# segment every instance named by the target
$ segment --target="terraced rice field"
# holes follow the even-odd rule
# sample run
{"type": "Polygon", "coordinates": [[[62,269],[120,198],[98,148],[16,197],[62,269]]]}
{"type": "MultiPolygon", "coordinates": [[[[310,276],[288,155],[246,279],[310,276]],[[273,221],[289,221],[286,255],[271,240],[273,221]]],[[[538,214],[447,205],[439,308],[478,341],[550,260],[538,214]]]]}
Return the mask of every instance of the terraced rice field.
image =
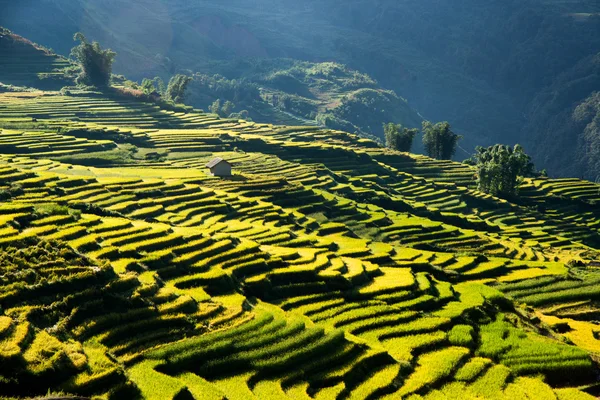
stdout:
{"type": "Polygon", "coordinates": [[[18,86],[33,87],[50,90],[54,90],[59,89],[67,84],[67,80],[64,77],[62,70],[66,67],[70,66],[70,62],[64,58],[57,56],[49,51],[33,44],[25,39],[11,33],[0,26],[0,64],[2,67],[0,71],[0,82],[6,84],[18,86]]]}
{"type": "Polygon", "coordinates": [[[108,399],[445,399],[592,399],[598,392],[600,274],[598,270],[600,186],[580,180],[526,179],[518,204],[477,192],[470,166],[385,150],[368,140],[346,133],[313,127],[281,127],[234,120],[221,120],[199,112],[177,113],[135,101],[115,100],[98,93],[80,92],[67,95],[40,91],[0,94],[0,259],[0,396],[33,396],[56,392],[108,399]],[[224,179],[207,175],[204,165],[216,156],[231,162],[235,175],[224,179]],[[125,149],[135,155],[126,162],[101,157],[125,149]],[[152,153],[158,157],[134,156],[152,153]]]}

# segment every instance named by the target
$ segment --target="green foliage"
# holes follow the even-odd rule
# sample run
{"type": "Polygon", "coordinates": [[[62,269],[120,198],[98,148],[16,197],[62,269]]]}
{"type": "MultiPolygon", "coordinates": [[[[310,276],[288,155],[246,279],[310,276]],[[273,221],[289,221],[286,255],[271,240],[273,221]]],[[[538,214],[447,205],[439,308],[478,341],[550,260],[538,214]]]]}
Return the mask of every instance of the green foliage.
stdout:
{"type": "Polygon", "coordinates": [[[482,191],[496,196],[505,197],[516,195],[518,186],[524,176],[531,176],[534,172],[534,167],[529,156],[525,153],[523,148],[518,144],[511,148],[505,145],[496,144],[487,148],[477,147],[476,153],[473,157],[476,162],[478,181],[478,189],[482,191]]]}
{"type": "Polygon", "coordinates": [[[361,88],[350,92],[341,98],[339,105],[330,111],[339,119],[345,120],[357,126],[360,131],[380,137],[383,137],[383,123],[391,122],[400,124],[404,126],[411,126],[415,127],[422,123],[422,119],[410,106],[407,101],[392,91],[372,88],[361,88]]]}
{"type": "Polygon", "coordinates": [[[210,105],[209,110],[212,113],[218,115],[220,115],[221,109],[221,103],[220,99],[217,99],[210,105]]]}
{"type": "Polygon", "coordinates": [[[154,84],[157,89],[157,92],[162,96],[164,96],[166,93],[167,87],[164,82],[162,78],[157,76],[153,80],[154,84]]]}
{"type": "Polygon", "coordinates": [[[457,366],[469,353],[468,349],[461,347],[449,347],[442,350],[435,351],[422,356],[418,360],[418,365],[413,374],[406,379],[403,386],[397,393],[399,396],[403,397],[420,390],[427,385],[431,385],[451,374],[457,366]]]}
{"type": "Polygon", "coordinates": [[[442,160],[449,160],[454,156],[458,142],[463,137],[452,132],[449,122],[441,122],[434,124],[428,121],[424,121],[422,125],[423,129],[423,142],[426,152],[430,157],[442,160]]]}
{"type": "Polygon", "coordinates": [[[93,152],[70,155],[54,158],[57,160],[67,163],[74,163],[89,166],[96,166],[117,165],[134,163],[138,160],[133,159],[133,151],[126,148],[120,148],[112,150],[99,152],[93,152]]]}
{"type": "MultiPolygon", "coordinates": [[[[597,180],[600,175],[600,92],[595,92],[579,104],[576,108],[573,115],[575,121],[582,131],[578,145],[578,163],[580,163],[586,177],[597,180]]],[[[600,56],[598,56],[595,61],[600,64],[600,56]]]]}
{"type": "Polygon", "coordinates": [[[592,363],[587,353],[579,348],[559,343],[535,334],[529,334],[504,320],[504,316],[500,314],[495,322],[482,326],[480,332],[480,340],[481,344],[477,354],[498,360],[518,373],[525,374],[541,373],[554,379],[561,379],[560,375],[570,370],[575,371],[583,378],[592,372],[592,363]]]}
{"type": "Polygon", "coordinates": [[[339,118],[333,113],[318,113],[315,120],[319,125],[338,130],[355,133],[359,132],[359,128],[355,126],[349,122],[343,119],[339,118]]]}
{"type": "Polygon", "coordinates": [[[35,211],[39,214],[45,216],[69,215],[70,209],[66,206],[55,203],[45,203],[41,204],[37,204],[35,207],[35,211]]]}
{"type": "Polygon", "coordinates": [[[471,359],[457,371],[455,375],[455,379],[461,381],[471,381],[483,372],[492,362],[491,360],[486,358],[475,357],[471,359]]]}
{"type": "Polygon", "coordinates": [[[98,42],[89,43],[86,38],[82,33],[79,32],[74,35],[74,40],[81,42],[71,50],[71,56],[77,60],[81,67],[81,72],[77,78],[77,83],[83,85],[100,87],[101,88],[109,86],[112,72],[112,65],[117,54],[109,49],[103,50],[100,46],[98,42]]]}
{"type": "Polygon", "coordinates": [[[192,79],[192,77],[181,74],[177,74],[171,78],[168,84],[165,94],[166,99],[174,102],[175,103],[182,103],[185,99],[186,91],[189,84],[192,79]]]}
{"type": "Polygon", "coordinates": [[[389,122],[391,123],[384,124],[384,134],[386,147],[395,150],[406,152],[410,152],[413,142],[415,135],[418,133],[418,129],[411,129],[403,127],[401,124],[396,124],[389,122]]]}
{"type": "Polygon", "coordinates": [[[317,122],[320,125],[334,129],[355,132],[372,139],[383,137],[382,123],[387,122],[399,123],[412,127],[419,126],[422,120],[403,98],[392,91],[379,88],[377,82],[368,75],[357,71],[338,63],[313,63],[284,59],[270,60],[243,60],[232,63],[212,65],[209,71],[216,71],[234,78],[228,79],[218,74],[213,75],[196,73],[190,88],[189,102],[195,106],[207,108],[217,99],[222,103],[227,100],[231,101],[241,108],[247,109],[253,118],[261,122],[277,122],[288,125],[304,123],[304,121],[290,121],[290,116],[317,122]]]}
{"type": "Polygon", "coordinates": [[[221,109],[221,115],[225,117],[228,117],[232,112],[235,107],[235,105],[233,102],[229,101],[225,101],[221,109]]]}
{"type": "MultiPolygon", "coordinates": [[[[217,99],[210,105],[209,110],[211,113],[216,114],[221,117],[225,118],[229,117],[232,113],[235,107],[234,103],[228,100],[222,104],[220,99],[217,99]]],[[[246,112],[245,114],[247,114],[247,110],[246,112]]]]}
{"type": "Polygon", "coordinates": [[[155,82],[154,80],[146,79],[146,78],[142,80],[141,86],[140,86],[142,91],[147,95],[158,95],[159,93],[156,87],[155,86],[155,82]]]}
{"type": "Polygon", "coordinates": [[[249,103],[255,101],[261,101],[260,93],[257,84],[251,82],[245,79],[228,79],[219,74],[212,75],[197,73],[193,75],[193,82],[191,89],[197,97],[201,95],[213,98],[229,100],[235,103],[249,103]]]}

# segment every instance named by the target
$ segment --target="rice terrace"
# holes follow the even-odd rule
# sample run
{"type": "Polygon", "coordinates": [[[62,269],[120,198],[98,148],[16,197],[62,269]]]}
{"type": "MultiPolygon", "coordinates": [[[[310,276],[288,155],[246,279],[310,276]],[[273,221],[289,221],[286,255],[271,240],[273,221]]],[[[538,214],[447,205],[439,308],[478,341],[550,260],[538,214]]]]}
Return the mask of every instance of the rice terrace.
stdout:
{"type": "Polygon", "coordinates": [[[77,64],[2,28],[0,35],[0,398],[52,398],[180,400],[313,399],[480,399],[591,400],[600,394],[600,185],[585,180],[532,175],[519,180],[517,196],[502,197],[479,190],[477,166],[388,148],[369,137],[321,126],[286,126],[225,117],[143,92],[117,76],[110,85],[74,85],[77,64]],[[231,166],[212,175],[206,165],[231,166]]]}

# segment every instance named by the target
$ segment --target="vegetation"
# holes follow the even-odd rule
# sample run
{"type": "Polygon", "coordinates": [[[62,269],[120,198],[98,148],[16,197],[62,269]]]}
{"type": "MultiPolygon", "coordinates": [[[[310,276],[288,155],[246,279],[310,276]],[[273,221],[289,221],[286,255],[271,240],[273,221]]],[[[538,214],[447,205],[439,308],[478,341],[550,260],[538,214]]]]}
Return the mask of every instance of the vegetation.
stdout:
{"type": "MultiPolygon", "coordinates": [[[[486,146],[496,143],[522,143],[538,167],[547,169],[551,176],[575,177],[595,180],[598,174],[597,141],[591,112],[576,116],[573,110],[597,103],[600,35],[597,29],[600,10],[597,2],[590,0],[491,0],[486,7],[475,7],[467,0],[442,4],[437,0],[412,1],[375,6],[367,0],[358,0],[349,7],[340,8],[335,0],[312,2],[306,7],[290,0],[283,0],[279,9],[266,0],[241,4],[222,3],[217,7],[209,7],[203,2],[181,2],[168,7],[146,7],[142,0],[133,0],[131,7],[142,22],[133,27],[129,24],[107,24],[105,20],[123,17],[121,10],[110,3],[98,4],[92,0],[80,0],[65,7],[54,2],[45,2],[31,11],[18,1],[6,5],[0,18],[1,24],[54,48],[60,54],[68,54],[72,33],[87,28],[119,53],[119,71],[135,81],[153,75],[170,76],[180,71],[192,71],[212,75],[218,73],[230,80],[246,80],[264,87],[263,80],[273,73],[286,72],[294,61],[272,58],[284,56],[304,60],[329,60],[368,77],[349,75],[344,78],[351,90],[373,88],[371,81],[407,100],[411,108],[436,121],[448,120],[465,137],[461,145],[467,152],[456,153],[459,158],[469,157],[477,145],[486,146]],[[194,22],[204,18],[220,22],[209,32],[194,28],[194,22]],[[278,19],[282,10],[298,17],[291,21],[278,19]],[[94,8],[95,12],[82,15],[89,8],[94,8]]],[[[370,112],[339,117],[364,131],[383,138],[382,123],[391,121],[412,128],[421,126],[417,114],[393,100],[387,106],[370,108],[370,112]],[[394,101],[398,108],[391,112],[394,101]]],[[[254,109],[234,99],[221,96],[196,102],[190,95],[188,102],[195,107],[206,109],[216,98],[233,101],[240,109],[247,109],[255,121],[306,125],[268,106],[254,109]]],[[[327,114],[326,108],[336,108],[339,92],[331,80],[325,79],[321,91],[325,96],[302,97],[319,104],[316,114],[327,114]]],[[[339,74],[340,68],[324,65],[315,69],[339,74]]],[[[320,76],[314,74],[313,88],[319,85],[320,76]]],[[[296,91],[284,92],[297,100],[296,91]]]]}
{"type": "Polygon", "coordinates": [[[484,192],[495,196],[506,197],[514,196],[523,177],[531,177],[534,173],[534,167],[529,156],[525,153],[523,148],[519,145],[515,145],[514,148],[504,145],[498,144],[487,148],[478,147],[474,156],[475,164],[477,169],[478,189],[484,192]]]}
{"type": "MultiPolygon", "coordinates": [[[[589,399],[597,380],[599,273],[595,265],[599,255],[598,213],[599,185],[585,180],[525,177],[518,182],[520,196],[513,203],[479,191],[472,165],[390,150],[356,134],[315,126],[280,126],[220,117],[193,109],[79,87],[61,91],[21,91],[0,92],[0,397],[37,398],[52,393],[89,398],[119,399],[396,398],[524,398],[589,399]],[[207,174],[205,164],[218,156],[231,163],[236,175],[226,179],[207,174]]],[[[46,68],[35,51],[28,68],[46,68]]],[[[334,66],[313,71],[317,76],[336,73],[334,66]]]]}
{"type": "Polygon", "coordinates": [[[166,99],[175,103],[183,103],[185,98],[187,88],[189,84],[192,79],[192,77],[181,74],[177,74],[172,77],[169,81],[168,85],[165,92],[165,97],[166,99]]]}
{"type": "Polygon", "coordinates": [[[449,160],[455,155],[458,142],[463,137],[452,132],[449,122],[441,122],[434,124],[426,120],[423,124],[423,142],[427,155],[433,158],[441,160],[449,160]]]}
{"type": "Polygon", "coordinates": [[[166,89],[164,83],[160,78],[156,78],[152,80],[144,78],[140,86],[142,91],[147,95],[152,96],[160,96],[166,93],[166,89]]]}
{"type": "Polygon", "coordinates": [[[220,106],[229,100],[241,109],[247,111],[249,117],[256,121],[287,124],[316,124],[334,129],[356,132],[366,137],[383,139],[384,135],[382,124],[387,121],[414,127],[421,125],[421,118],[408,104],[405,100],[392,91],[380,89],[377,82],[369,76],[337,63],[313,63],[285,59],[281,60],[247,60],[229,63],[212,64],[206,73],[195,73],[193,81],[190,85],[189,103],[197,107],[201,107],[223,116],[230,114],[214,112],[213,106],[218,99],[220,106]],[[216,70],[223,74],[208,74],[216,70]]]}
{"type": "Polygon", "coordinates": [[[406,152],[410,152],[415,135],[418,133],[418,129],[410,129],[406,128],[399,124],[389,123],[384,125],[384,134],[386,147],[395,150],[406,152]]]}
{"type": "Polygon", "coordinates": [[[235,107],[234,103],[230,101],[225,101],[221,106],[221,101],[218,99],[213,102],[209,108],[210,112],[217,115],[221,117],[229,117],[232,113],[235,107]]]}
{"type": "Polygon", "coordinates": [[[81,42],[71,50],[71,57],[75,59],[80,66],[81,71],[76,81],[78,84],[103,88],[108,87],[110,83],[112,71],[112,65],[117,54],[109,49],[102,49],[98,42],[89,43],[86,38],[82,33],[79,32],[74,35],[74,40],[81,42]]]}

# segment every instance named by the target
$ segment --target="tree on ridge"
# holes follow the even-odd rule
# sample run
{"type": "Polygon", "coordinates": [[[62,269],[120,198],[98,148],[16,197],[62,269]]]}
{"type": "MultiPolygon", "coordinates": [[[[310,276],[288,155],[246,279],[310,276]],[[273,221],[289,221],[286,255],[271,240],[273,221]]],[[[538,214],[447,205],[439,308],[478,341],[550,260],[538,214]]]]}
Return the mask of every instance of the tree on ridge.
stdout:
{"type": "Polygon", "coordinates": [[[482,147],[476,147],[476,152],[471,161],[475,164],[477,169],[478,189],[486,193],[502,197],[510,197],[517,194],[518,187],[521,182],[523,177],[532,176],[535,172],[534,166],[530,158],[525,152],[522,146],[517,144],[512,148],[506,145],[497,144],[486,148],[482,147]]]}
{"type": "Polygon", "coordinates": [[[102,49],[98,42],[89,43],[85,36],[80,31],[74,35],[74,40],[81,42],[71,50],[71,57],[77,60],[82,69],[76,80],[77,84],[93,86],[100,88],[108,87],[110,83],[112,71],[112,66],[116,56],[116,53],[109,49],[102,49]]]}
{"type": "Polygon", "coordinates": [[[422,125],[423,127],[423,144],[428,155],[433,158],[443,160],[451,160],[455,153],[458,141],[463,137],[452,132],[450,124],[447,122],[441,122],[434,124],[428,121],[424,121],[422,125]]]}
{"type": "Polygon", "coordinates": [[[404,152],[410,152],[413,142],[414,138],[418,132],[418,129],[412,129],[404,127],[400,124],[396,124],[389,122],[391,123],[384,124],[384,129],[385,143],[388,148],[404,152]]]}

